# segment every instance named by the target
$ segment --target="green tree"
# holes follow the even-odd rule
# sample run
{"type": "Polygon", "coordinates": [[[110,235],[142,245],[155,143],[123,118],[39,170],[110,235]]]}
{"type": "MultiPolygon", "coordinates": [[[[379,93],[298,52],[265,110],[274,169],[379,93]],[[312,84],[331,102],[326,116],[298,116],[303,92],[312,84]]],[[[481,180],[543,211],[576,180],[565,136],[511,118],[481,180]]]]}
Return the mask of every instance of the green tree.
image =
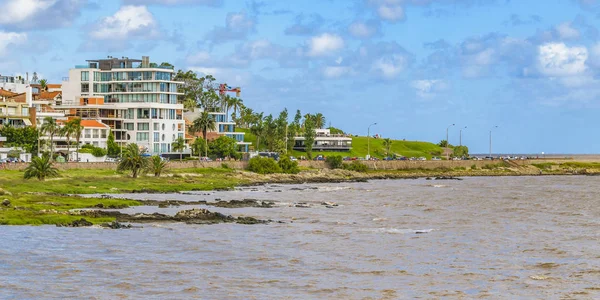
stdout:
{"type": "Polygon", "coordinates": [[[325,161],[330,168],[333,169],[338,169],[343,167],[343,158],[339,155],[336,155],[332,156],[327,156],[326,160],[325,161]]]}
{"type": "Polygon", "coordinates": [[[44,118],[44,121],[41,127],[41,131],[45,134],[50,136],[50,160],[52,160],[52,157],[54,153],[54,136],[60,132],[60,129],[56,122],[53,118],[48,116],[44,118]]]}
{"type": "Polygon", "coordinates": [[[150,158],[150,162],[148,167],[149,171],[153,173],[155,177],[160,177],[162,172],[166,169],[167,165],[167,162],[163,160],[160,156],[156,155],[150,158]]]}
{"type": "Polygon", "coordinates": [[[132,143],[127,145],[123,152],[123,156],[117,167],[117,171],[131,171],[133,178],[137,178],[138,174],[142,171],[147,169],[149,164],[149,159],[143,156],[144,152],[139,149],[138,144],[132,143]]]}
{"type": "Polygon", "coordinates": [[[36,156],[32,158],[32,161],[25,170],[24,175],[24,179],[36,178],[41,181],[43,181],[48,177],[54,177],[58,176],[58,169],[54,167],[49,154],[44,153],[42,157],[36,156]]]}
{"type": "Polygon", "coordinates": [[[40,85],[42,90],[45,91],[47,90],[47,80],[45,79],[41,79],[39,82],[40,85]]]}
{"type": "Polygon", "coordinates": [[[386,156],[389,156],[391,146],[393,141],[389,138],[385,138],[384,140],[383,138],[383,144],[385,148],[386,146],[386,156]]]}
{"type": "Polygon", "coordinates": [[[205,143],[205,156],[208,156],[207,133],[209,131],[215,130],[216,123],[214,117],[204,110],[198,118],[194,120],[190,130],[192,133],[201,132],[205,143]]]}
{"type": "Polygon", "coordinates": [[[450,147],[450,146],[447,140],[441,140],[437,145],[440,147],[444,148],[446,147],[450,147]]]}
{"type": "Polygon", "coordinates": [[[118,156],[120,152],[120,147],[115,141],[114,135],[112,131],[112,129],[109,133],[107,141],[107,152],[108,156],[118,156]]]}
{"type": "Polygon", "coordinates": [[[191,146],[191,148],[194,154],[200,156],[203,154],[201,153],[206,153],[206,145],[205,140],[199,137],[197,137],[194,141],[191,146]]]}
{"type": "Polygon", "coordinates": [[[312,150],[315,140],[316,134],[315,129],[314,118],[309,114],[309,115],[305,116],[304,126],[305,150],[309,159],[312,159],[312,150]]]}
{"type": "Polygon", "coordinates": [[[259,113],[261,114],[256,114],[254,120],[252,121],[253,123],[250,128],[251,133],[255,135],[256,137],[256,151],[260,151],[261,142],[261,138],[265,135],[265,127],[262,116],[263,113],[259,113]]]}
{"type": "Polygon", "coordinates": [[[212,141],[209,145],[209,150],[211,155],[221,158],[231,157],[236,159],[240,157],[236,150],[237,143],[234,139],[226,136],[222,136],[212,141]]]}
{"type": "Polygon", "coordinates": [[[264,174],[281,173],[282,170],[274,159],[266,157],[256,156],[249,160],[247,170],[255,173],[264,174]]]}
{"type": "Polygon", "coordinates": [[[40,132],[37,128],[33,127],[28,127],[16,128],[9,125],[0,126],[0,136],[6,137],[5,147],[18,147],[23,148],[26,152],[31,153],[37,153],[38,149],[38,143],[40,132]]]}
{"type": "Polygon", "coordinates": [[[300,172],[297,161],[293,161],[286,155],[283,156],[279,158],[278,164],[281,169],[283,173],[292,174],[296,174],[300,172]]]}
{"type": "MultiPolygon", "coordinates": [[[[233,114],[237,115],[238,110],[240,110],[244,107],[243,100],[239,98],[235,98],[233,96],[230,104],[231,108],[233,108],[234,111],[233,114]]],[[[237,122],[236,123],[237,125],[237,122]]]]}
{"type": "Polygon", "coordinates": [[[469,155],[469,150],[467,146],[455,146],[453,150],[453,156],[456,157],[468,157],[469,155]]]}
{"type": "Polygon", "coordinates": [[[279,114],[278,118],[274,122],[276,127],[275,130],[275,139],[274,146],[273,150],[274,150],[280,153],[284,153],[288,150],[288,145],[289,140],[287,138],[287,134],[289,129],[288,122],[288,112],[286,108],[279,114]]]}
{"type": "Polygon", "coordinates": [[[79,161],[79,151],[81,135],[84,128],[81,124],[81,118],[75,118],[71,120],[74,132],[74,134],[76,141],[76,160],[79,161]]]}
{"type": "Polygon", "coordinates": [[[180,161],[182,161],[182,153],[186,146],[185,141],[183,137],[179,137],[172,143],[172,147],[173,151],[180,152],[180,161]]]}
{"type": "Polygon", "coordinates": [[[320,129],[324,127],[325,125],[326,120],[322,113],[317,113],[317,114],[313,116],[314,120],[314,122],[315,128],[320,129]]]}

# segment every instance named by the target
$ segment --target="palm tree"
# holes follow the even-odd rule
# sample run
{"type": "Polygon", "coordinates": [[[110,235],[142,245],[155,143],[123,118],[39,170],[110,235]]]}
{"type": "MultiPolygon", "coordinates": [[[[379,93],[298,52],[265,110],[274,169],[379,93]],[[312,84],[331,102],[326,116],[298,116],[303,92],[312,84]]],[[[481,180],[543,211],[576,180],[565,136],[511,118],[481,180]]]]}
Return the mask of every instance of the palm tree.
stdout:
{"type": "Polygon", "coordinates": [[[32,161],[29,165],[25,170],[24,175],[24,179],[36,178],[41,181],[44,181],[46,177],[54,177],[58,176],[58,169],[54,167],[50,159],[50,154],[44,153],[42,157],[33,157],[32,161]]]}
{"type": "Polygon", "coordinates": [[[325,118],[322,113],[316,113],[318,114],[314,115],[314,119],[315,127],[318,129],[320,129],[324,127],[325,125],[325,118]]]}
{"type": "MultiPolygon", "coordinates": [[[[250,130],[256,137],[257,143],[256,147],[256,151],[260,151],[260,140],[261,138],[264,134],[266,130],[266,127],[264,123],[262,118],[260,118],[251,126],[250,130]]],[[[262,116],[262,112],[260,115],[262,116]]]]}
{"type": "Polygon", "coordinates": [[[383,139],[383,144],[386,148],[386,156],[389,156],[390,149],[392,144],[392,140],[390,138],[387,138],[383,139]]]}
{"type": "Polygon", "coordinates": [[[54,148],[53,139],[55,134],[59,133],[60,128],[58,126],[56,122],[53,118],[48,116],[44,118],[44,122],[41,127],[42,134],[46,134],[50,136],[50,160],[52,160],[53,153],[53,146],[54,148]]]}
{"type": "Polygon", "coordinates": [[[207,152],[208,148],[207,143],[207,132],[210,130],[215,130],[216,123],[214,119],[208,112],[204,111],[197,119],[193,121],[190,131],[194,133],[197,132],[202,132],[203,137],[205,142],[205,156],[208,156],[207,152]]]}
{"type": "Polygon", "coordinates": [[[69,156],[69,149],[71,145],[70,143],[70,139],[72,135],[76,133],[77,128],[75,122],[72,122],[76,119],[69,120],[71,121],[66,122],[64,126],[60,129],[60,135],[66,137],[67,145],[67,160],[69,156]]]}
{"type": "Polygon", "coordinates": [[[68,122],[72,128],[72,133],[74,136],[76,140],[76,160],[79,161],[79,151],[81,135],[84,128],[85,127],[81,125],[81,118],[77,118],[73,119],[68,122]]]}
{"type": "Polygon", "coordinates": [[[160,156],[156,155],[151,157],[149,165],[149,170],[153,173],[155,177],[160,177],[161,173],[166,169],[167,163],[167,162],[163,160],[160,156]]]}
{"type": "Polygon", "coordinates": [[[126,149],[123,152],[122,158],[117,167],[117,171],[132,171],[132,178],[137,178],[139,172],[144,170],[148,168],[149,164],[149,159],[143,156],[144,152],[140,150],[137,144],[133,143],[127,145],[126,149]]]}
{"type": "Polygon", "coordinates": [[[173,151],[179,151],[180,153],[180,161],[182,161],[182,153],[185,148],[185,141],[183,137],[179,137],[172,143],[172,147],[173,151]]]}
{"type": "Polygon", "coordinates": [[[42,91],[46,91],[47,89],[47,80],[45,79],[43,79],[39,81],[39,83],[41,87],[42,91]]]}

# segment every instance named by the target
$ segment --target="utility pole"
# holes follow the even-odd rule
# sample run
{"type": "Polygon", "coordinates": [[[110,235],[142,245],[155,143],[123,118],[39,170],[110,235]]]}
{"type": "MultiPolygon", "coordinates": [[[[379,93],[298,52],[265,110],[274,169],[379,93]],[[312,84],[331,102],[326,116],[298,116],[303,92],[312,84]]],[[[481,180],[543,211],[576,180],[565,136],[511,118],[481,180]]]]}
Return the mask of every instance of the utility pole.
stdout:
{"type": "Polygon", "coordinates": [[[462,146],[462,130],[467,128],[467,126],[466,126],[460,130],[459,139],[459,146],[462,146]]]}
{"type": "Polygon", "coordinates": [[[492,156],[492,129],[494,128],[498,128],[498,126],[494,126],[491,130],[490,128],[489,135],[489,155],[491,159],[493,159],[492,156]]]}
{"type": "Polygon", "coordinates": [[[446,136],[446,148],[447,160],[449,159],[449,155],[448,150],[450,144],[449,143],[449,138],[448,134],[450,126],[451,127],[456,125],[454,124],[452,124],[447,127],[446,136]]]}
{"type": "Polygon", "coordinates": [[[370,160],[370,127],[373,125],[377,125],[377,123],[373,123],[368,126],[368,153],[367,157],[368,156],[367,160],[370,160]]]}

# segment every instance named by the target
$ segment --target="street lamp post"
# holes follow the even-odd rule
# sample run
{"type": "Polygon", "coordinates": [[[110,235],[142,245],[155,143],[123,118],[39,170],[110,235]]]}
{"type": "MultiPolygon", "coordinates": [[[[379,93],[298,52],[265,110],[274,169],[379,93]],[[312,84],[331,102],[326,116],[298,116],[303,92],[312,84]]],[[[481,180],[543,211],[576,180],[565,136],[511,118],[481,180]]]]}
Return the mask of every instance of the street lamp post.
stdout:
{"type": "Polygon", "coordinates": [[[449,146],[449,138],[448,134],[450,126],[451,127],[456,125],[454,124],[452,124],[448,126],[446,132],[446,145],[445,149],[446,147],[447,161],[449,158],[449,154],[447,150],[448,150],[449,146]]]}
{"type": "Polygon", "coordinates": [[[370,159],[370,127],[374,125],[377,125],[377,123],[373,123],[368,126],[368,152],[367,157],[368,155],[367,159],[370,159]]]}
{"type": "Polygon", "coordinates": [[[467,126],[463,127],[465,128],[461,128],[459,132],[460,132],[459,135],[459,146],[462,146],[462,130],[467,128],[467,126]]]}
{"type": "Polygon", "coordinates": [[[492,131],[494,128],[498,128],[498,126],[494,126],[491,130],[490,128],[489,135],[489,154],[490,158],[492,158],[493,160],[492,155],[492,131]]]}

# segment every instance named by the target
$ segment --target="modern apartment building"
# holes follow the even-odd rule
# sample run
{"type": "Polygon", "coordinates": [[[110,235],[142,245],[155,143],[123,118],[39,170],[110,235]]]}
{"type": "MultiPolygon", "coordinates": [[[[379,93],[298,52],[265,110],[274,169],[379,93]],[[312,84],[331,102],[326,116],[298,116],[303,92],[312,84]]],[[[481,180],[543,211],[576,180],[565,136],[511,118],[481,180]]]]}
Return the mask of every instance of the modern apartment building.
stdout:
{"type": "Polygon", "coordinates": [[[16,93],[24,93],[26,90],[26,88],[29,84],[26,79],[19,76],[6,76],[0,75],[0,89],[16,93]]]}
{"type": "MultiPolygon", "coordinates": [[[[315,137],[312,149],[316,151],[350,151],[352,147],[352,138],[347,135],[343,134],[331,134],[329,129],[315,129],[315,137]]],[[[303,136],[295,136],[294,139],[294,143],[293,150],[306,151],[305,137],[303,136]]]]}
{"type": "Polygon", "coordinates": [[[144,57],[140,60],[136,59],[107,57],[107,59],[90,60],[84,65],[79,65],[69,71],[69,77],[64,80],[62,86],[62,103],[53,108],[64,111],[67,117],[80,117],[85,120],[97,120],[108,126],[113,132],[117,143],[124,145],[131,143],[135,143],[144,148],[151,154],[160,154],[173,152],[171,148],[174,141],[185,136],[185,125],[183,117],[183,104],[177,104],[177,95],[184,94],[178,92],[178,85],[183,83],[174,81],[175,72],[171,66],[159,66],[150,62],[148,57],[144,57]]]}

